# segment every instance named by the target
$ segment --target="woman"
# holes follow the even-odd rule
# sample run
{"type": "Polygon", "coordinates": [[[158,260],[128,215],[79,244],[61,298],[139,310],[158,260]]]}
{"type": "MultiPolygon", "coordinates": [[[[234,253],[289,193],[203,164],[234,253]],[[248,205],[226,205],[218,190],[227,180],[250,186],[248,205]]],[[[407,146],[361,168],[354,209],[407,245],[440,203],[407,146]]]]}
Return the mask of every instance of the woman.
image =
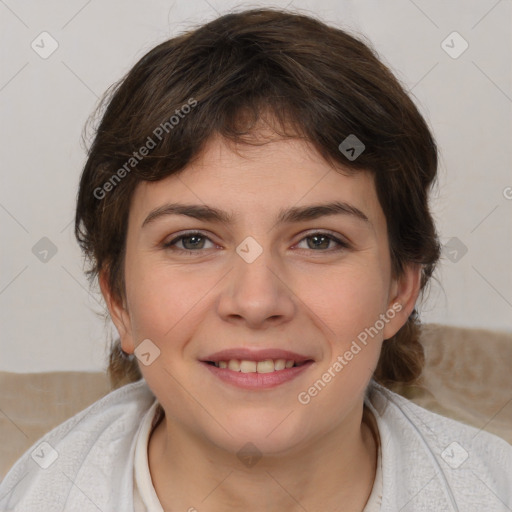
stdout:
{"type": "Polygon", "coordinates": [[[9,510],[196,511],[498,511],[512,508],[512,447],[502,439],[417,407],[384,386],[412,382],[420,375],[424,360],[415,305],[439,258],[439,245],[427,198],[437,170],[437,147],[426,123],[399,83],[368,46],[341,30],[307,16],[271,9],[257,9],[224,16],[165,42],[147,53],[112,91],[82,174],[76,214],[76,236],[91,264],[89,275],[97,279],[120,338],[112,347],[109,371],[116,390],[52,431],[19,460],[0,487],[0,504],[9,510]]]}

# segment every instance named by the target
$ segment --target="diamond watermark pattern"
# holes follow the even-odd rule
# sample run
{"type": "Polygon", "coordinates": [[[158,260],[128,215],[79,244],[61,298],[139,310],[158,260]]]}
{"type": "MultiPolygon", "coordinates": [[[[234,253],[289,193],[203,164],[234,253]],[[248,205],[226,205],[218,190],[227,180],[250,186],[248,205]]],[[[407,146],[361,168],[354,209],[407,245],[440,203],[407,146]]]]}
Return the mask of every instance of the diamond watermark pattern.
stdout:
{"type": "Polygon", "coordinates": [[[47,59],[59,48],[59,43],[54,39],[52,35],[45,31],[43,31],[32,41],[31,46],[34,51],[43,59],[47,59]]]}
{"type": "Polygon", "coordinates": [[[140,343],[134,351],[135,356],[139,359],[143,365],[148,366],[154,362],[156,358],[160,355],[160,349],[149,339],[145,339],[140,343]]]}
{"type": "Polygon", "coordinates": [[[458,443],[455,440],[442,451],[441,456],[449,466],[453,469],[457,469],[468,459],[469,455],[467,451],[458,443]]]}
{"type": "Polygon", "coordinates": [[[43,469],[47,469],[57,460],[58,456],[58,452],[47,442],[42,442],[31,452],[31,456],[34,461],[43,469]]]}
{"type": "Polygon", "coordinates": [[[348,160],[353,161],[357,159],[361,155],[365,149],[365,146],[361,140],[354,134],[351,134],[342,141],[338,147],[339,151],[343,153],[347,158],[348,160]]]}
{"type": "Polygon", "coordinates": [[[242,463],[246,466],[250,468],[254,466],[258,463],[262,456],[262,454],[258,448],[252,443],[248,442],[237,452],[237,456],[242,463]]]}
{"type": "Polygon", "coordinates": [[[48,237],[42,237],[32,248],[32,252],[42,263],[46,263],[51,260],[57,252],[57,247],[48,237]]]}
{"type": "Polygon", "coordinates": [[[453,59],[457,59],[466,51],[469,46],[468,42],[457,32],[453,31],[443,40],[441,44],[441,48],[453,59]]]}
{"type": "Polygon", "coordinates": [[[461,240],[456,237],[453,237],[445,243],[442,248],[442,254],[449,260],[454,263],[456,263],[461,260],[468,251],[467,247],[461,240]]]}
{"type": "Polygon", "coordinates": [[[237,246],[236,251],[247,263],[251,263],[255,261],[263,252],[263,248],[259,244],[253,237],[250,236],[246,238],[237,246]]]}

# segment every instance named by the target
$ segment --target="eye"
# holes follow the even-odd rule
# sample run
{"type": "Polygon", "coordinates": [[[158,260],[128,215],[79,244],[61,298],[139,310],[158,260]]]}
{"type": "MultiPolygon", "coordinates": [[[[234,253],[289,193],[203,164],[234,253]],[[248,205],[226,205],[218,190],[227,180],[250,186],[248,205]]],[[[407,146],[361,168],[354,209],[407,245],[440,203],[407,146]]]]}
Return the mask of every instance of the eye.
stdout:
{"type": "Polygon", "coordinates": [[[336,251],[349,248],[350,246],[347,242],[343,241],[331,234],[326,233],[322,232],[314,232],[305,237],[299,242],[311,240],[312,243],[307,242],[308,247],[307,248],[318,252],[319,249],[328,249],[328,247],[332,242],[339,247],[329,250],[332,251],[336,251]]]}
{"type": "MultiPolygon", "coordinates": [[[[200,253],[202,249],[213,248],[215,245],[210,238],[199,232],[190,232],[181,235],[168,242],[164,243],[163,248],[190,254],[195,253],[200,253]],[[206,242],[213,244],[209,247],[205,247],[206,242]]],[[[337,251],[350,248],[348,243],[331,234],[322,232],[313,232],[301,240],[298,245],[304,241],[311,241],[311,243],[307,242],[307,249],[317,252],[328,252],[337,251]],[[332,244],[336,245],[334,249],[328,247],[332,244]]]]}
{"type": "Polygon", "coordinates": [[[187,253],[200,252],[200,250],[205,248],[203,243],[208,240],[213,246],[213,242],[206,236],[199,232],[190,232],[179,236],[170,241],[163,244],[163,247],[187,253]],[[180,248],[178,244],[183,245],[180,248]]]}

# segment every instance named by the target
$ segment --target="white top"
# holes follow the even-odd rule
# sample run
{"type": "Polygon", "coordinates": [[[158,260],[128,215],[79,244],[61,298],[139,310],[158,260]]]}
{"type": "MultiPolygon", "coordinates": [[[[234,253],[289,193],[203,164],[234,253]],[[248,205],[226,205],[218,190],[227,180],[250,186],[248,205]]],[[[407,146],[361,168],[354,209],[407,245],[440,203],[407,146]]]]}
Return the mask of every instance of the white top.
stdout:
{"type": "MultiPolygon", "coordinates": [[[[137,433],[134,461],[134,512],[164,512],[153,485],[148,462],[148,444],[150,435],[156,422],[158,410],[158,402],[156,399],[146,414],[137,433]]],[[[369,498],[363,512],[379,512],[380,508],[382,493],[382,477],[380,444],[379,443],[377,467],[374,484],[369,498]]]]}
{"type": "MultiPolygon", "coordinates": [[[[71,511],[84,512],[135,512],[134,497],[140,496],[139,504],[152,512],[159,504],[151,482],[147,461],[147,447],[152,415],[149,411],[157,401],[143,379],[112,392],[46,434],[22,455],[0,484],[0,511],[35,512],[71,511]]],[[[372,381],[368,388],[365,402],[375,417],[380,435],[382,492],[377,492],[378,478],[374,486],[375,498],[382,496],[379,512],[510,512],[512,508],[512,445],[494,435],[426,410],[372,381]]]]}
{"type": "Polygon", "coordinates": [[[134,512],[164,512],[153,485],[149,469],[148,458],[148,447],[149,437],[152,430],[152,423],[157,411],[158,402],[156,399],[154,403],[149,409],[142,422],[138,432],[135,450],[134,471],[134,512]]]}

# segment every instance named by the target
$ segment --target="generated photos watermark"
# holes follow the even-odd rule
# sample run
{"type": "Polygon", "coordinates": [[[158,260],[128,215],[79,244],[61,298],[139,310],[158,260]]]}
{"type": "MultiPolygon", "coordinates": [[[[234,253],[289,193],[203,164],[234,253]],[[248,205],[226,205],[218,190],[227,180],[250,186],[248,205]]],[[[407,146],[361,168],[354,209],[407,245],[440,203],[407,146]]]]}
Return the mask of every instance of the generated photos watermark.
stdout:
{"type": "Polygon", "coordinates": [[[372,327],[366,328],[358,334],[357,340],[353,340],[350,347],[342,355],[338,355],[336,360],[319,379],[314,382],[308,389],[299,393],[297,397],[300,404],[306,405],[324,389],[329,382],[338,375],[361,350],[368,344],[369,338],[372,339],[382,331],[387,323],[396,316],[396,313],[400,312],[403,308],[402,304],[398,303],[394,303],[386,312],[381,314],[372,327]]]}
{"type": "Polygon", "coordinates": [[[190,98],[181,108],[175,110],[175,115],[173,115],[167,120],[163,122],[153,130],[152,135],[148,136],[145,143],[140,147],[138,151],[134,151],[131,157],[100,187],[95,188],[93,194],[96,199],[100,200],[105,198],[108,192],[112,191],[121,181],[124,178],[157,146],[158,142],[162,141],[164,134],[169,134],[179,123],[198,103],[194,98],[190,98]]]}

